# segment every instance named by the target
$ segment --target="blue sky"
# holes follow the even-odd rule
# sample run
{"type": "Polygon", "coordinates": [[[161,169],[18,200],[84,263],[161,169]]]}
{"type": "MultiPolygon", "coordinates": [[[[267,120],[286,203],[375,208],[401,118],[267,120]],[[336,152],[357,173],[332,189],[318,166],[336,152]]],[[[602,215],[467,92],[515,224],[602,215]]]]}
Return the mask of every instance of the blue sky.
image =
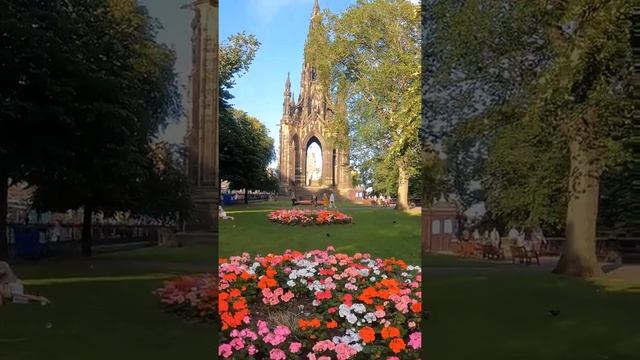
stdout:
{"type": "MultiPolygon", "coordinates": [[[[233,101],[234,106],[247,112],[264,123],[278,146],[279,127],[278,126],[282,113],[283,93],[287,72],[291,73],[292,90],[297,98],[299,89],[304,47],[314,0],[220,0],[220,36],[221,42],[230,35],[242,31],[256,35],[261,45],[249,72],[237,80],[237,84],[232,92],[235,97],[233,101]]],[[[356,1],[354,0],[319,0],[322,9],[329,8],[337,14],[356,1]]]]}
{"type": "MultiPolygon", "coordinates": [[[[292,89],[297,98],[303,58],[303,50],[308,30],[309,21],[313,6],[313,0],[220,0],[220,41],[224,41],[228,36],[241,31],[256,35],[261,45],[249,72],[237,80],[237,84],[232,92],[235,97],[232,102],[234,106],[247,112],[261,121],[266,125],[278,146],[278,126],[282,112],[283,93],[287,72],[291,72],[292,89]]],[[[159,40],[172,46],[176,51],[178,57],[176,67],[182,87],[186,85],[191,62],[190,58],[191,12],[179,7],[189,1],[169,0],[141,0],[141,3],[147,6],[151,15],[159,20],[163,27],[158,36],[159,40]]],[[[186,120],[182,119],[181,123],[169,126],[162,138],[174,142],[181,142],[185,132],[186,120]]],[[[328,8],[337,13],[342,11],[356,0],[318,0],[322,9],[328,8]]]]}

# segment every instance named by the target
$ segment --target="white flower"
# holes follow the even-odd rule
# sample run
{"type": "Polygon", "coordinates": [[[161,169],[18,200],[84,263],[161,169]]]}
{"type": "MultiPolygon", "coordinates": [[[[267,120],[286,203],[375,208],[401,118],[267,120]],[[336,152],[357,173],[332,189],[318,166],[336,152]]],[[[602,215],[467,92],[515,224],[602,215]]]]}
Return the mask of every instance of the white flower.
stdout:
{"type": "Polygon", "coordinates": [[[296,282],[292,280],[288,280],[287,283],[288,286],[290,287],[294,287],[296,284],[296,282]]]}
{"type": "Polygon", "coordinates": [[[354,324],[358,319],[357,318],[354,314],[350,314],[346,317],[347,320],[350,324],[354,324]]]}
{"type": "Polygon", "coordinates": [[[376,278],[374,277],[370,277],[370,279],[368,279],[372,282],[375,282],[376,280],[376,278]]]}
{"type": "Polygon", "coordinates": [[[367,321],[369,323],[374,322],[377,318],[375,314],[373,313],[366,313],[364,317],[365,321],[367,321]]]}
{"type": "Polygon", "coordinates": [[[352,305],[352,308],[354,312],[361,314],[366,312],[366,307],[362,304],[360,303],[356,303],[352,305]]]}

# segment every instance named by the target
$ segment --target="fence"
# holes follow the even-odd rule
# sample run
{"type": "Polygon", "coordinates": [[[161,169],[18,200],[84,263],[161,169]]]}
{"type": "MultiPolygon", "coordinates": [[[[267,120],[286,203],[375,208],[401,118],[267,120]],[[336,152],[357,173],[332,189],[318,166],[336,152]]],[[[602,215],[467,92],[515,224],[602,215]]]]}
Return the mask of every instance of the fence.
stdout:
{"type": "MultiPolygon", "coordinates": [[[[92,242],[93,246],[130,244],[143,242],[153,244],[157,243],[160,229],[167,229],[174,230],[174,227],[158,225],[123,225],[101,224],[93,224],[91,229],[92,235],[92,242]]],[[[54,225],[44,224],[34,224],[30,225],[16,224],[10,224],[8,228],[8,237],[10,246],[15,247],[17,238],[26,234],[32,241],[34,236],[38,236],[40,244],[52,244],[52,238],[55,232],[54,225]]],[[[59,240],[55,242],[57,247],[61,246],[66,249],[74,247],[80,241],[82,233],[82,224],[63,224],[58,228],[57,233],[59,240]]]]}

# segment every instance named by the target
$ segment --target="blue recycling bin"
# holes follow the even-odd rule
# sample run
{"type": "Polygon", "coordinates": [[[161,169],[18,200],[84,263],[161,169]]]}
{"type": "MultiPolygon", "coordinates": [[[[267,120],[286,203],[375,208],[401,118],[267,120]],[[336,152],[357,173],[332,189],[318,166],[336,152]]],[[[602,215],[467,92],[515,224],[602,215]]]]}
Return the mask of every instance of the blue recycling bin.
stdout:
{"type": "Polygon", "coordinates": [[[233,199],[231,194],[223,194],[223,203],[225,206],[234,204],[233,203],[233,199]]]}
{"type": "Polygon", "coordinates": [[[42,257],[44,254],[44,247],[40,242],[40,234],[39,229],[25,226],[14,226],[15,251],[15,255],[23,258],[34,259],[42,257]]]}

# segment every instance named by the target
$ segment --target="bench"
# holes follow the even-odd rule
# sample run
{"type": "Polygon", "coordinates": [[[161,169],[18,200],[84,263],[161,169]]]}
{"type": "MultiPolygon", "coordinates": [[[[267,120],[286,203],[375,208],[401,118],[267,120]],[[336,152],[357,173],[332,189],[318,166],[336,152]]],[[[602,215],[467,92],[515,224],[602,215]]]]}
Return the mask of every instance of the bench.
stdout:
{"type": "Polygon", "coordinates": [[[517,258],[520,263],[532,264],[533,259],[535,259],[537,264],[540,265],[539,256],[539,252],[534,250],[528,250],[523,246],[517,246],[513,245],[510,247],[511,251],[512,263],[515,264],[517,258]]]}
{"type": "Polygon", "coordinates": [[[499,260],[504,258],[504,252],[501,247],[495,246],[491,244],[486,244],[482,246],[482,258],[485,259],[494,259],[499,260]]]}
{"type": "Polygon", "coordinates": [[[477,257],[479,256],[482,249],[481,245],[475,242],[469,241],[463,241],[461,244],[461,255],[464,257],[477,257]]]}

